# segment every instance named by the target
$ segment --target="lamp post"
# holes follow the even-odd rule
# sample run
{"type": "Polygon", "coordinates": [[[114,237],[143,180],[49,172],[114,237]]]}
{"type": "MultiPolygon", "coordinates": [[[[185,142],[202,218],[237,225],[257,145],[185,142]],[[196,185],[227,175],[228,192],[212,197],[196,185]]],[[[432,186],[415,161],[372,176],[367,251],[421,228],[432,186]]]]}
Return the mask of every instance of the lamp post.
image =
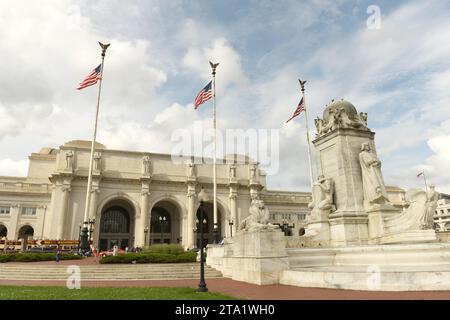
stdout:
{"type": "Polygon", "coordinates": [[[163,242],[163,225],[166,221],[166,217],[164,216],[159,216],[159,218],[161,229],[161,245],[163,242]]]}
{"type": "Polygon", "coordinates": [[[144,229],[145,238],[144,236],[144,247],[148,245],[147,240],[147,236],[149,229],[150,228],[146,227],[144,229]]]}
{"type": "MultiPolygon", "coordinates": [[[[197,292],[208,292],[208,289],[205,281],[204,272],[204,233],[203,226],[201,226],[200,229],[200,281],[198,287],[197,292]]],[[[205,221],[206,223],[206,219],[204,217],[204,206],[203,208],[204,202],[208,201],[207,195],[203,188],[202,188],[198,195],[198,198],[200,202],[200,221],[204,222],[205,221]]]]}
{"type": "Polygon", "coordinates": [[[285,236],[287,236],[287,228],[288,224],[286,219],[283,219],[283,231],[285,236]]]}
{"type": "Polygon", "coordinates": [[[197,218],[196,222],[196,226],[193,229],[195,242],[194,245],[195,249],[197,249],[198,240],[197,239],[197,230],[198,232],[197,226],[199,222],[197,218]]]}
{"type": "Polygon", "coordinates": [[[89,242],[92,242],[93,236],[94,227],[95,223],[95,218],[91,219],[88,220],[89,228],[89,242]]]}
{"type": "Polygon", "coordinates": [[[80,247],[81,233],[82,223],[80,223],[79,226],[79,231],[78,236],[79,234],[78,242],[77,251],[79,251],[80,247]]]}
{"type": "Polygon", "coordinates": [[[232,229],[234,222],[231,218],[229,221],[230,231],[230,237],[234,236],[232,234],[232,229]]]}

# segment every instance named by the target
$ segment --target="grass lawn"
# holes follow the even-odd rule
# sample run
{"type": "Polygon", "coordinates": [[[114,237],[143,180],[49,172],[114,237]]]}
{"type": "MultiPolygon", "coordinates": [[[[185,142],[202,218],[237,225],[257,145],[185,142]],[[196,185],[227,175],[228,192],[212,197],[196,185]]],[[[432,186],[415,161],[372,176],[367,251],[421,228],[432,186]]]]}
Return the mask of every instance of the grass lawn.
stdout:
{"type": "Polygon", "coordinates": [[[113,288],[101,287],[103,288],[88,287],[77,289],[70,289],[60,286],[0,286],[0,300],[232,300],[237,298],[217,293],[197,293],[195,288],[180,288],[172,287],[168,288],[160,287],[133,287],[113,288]]]}

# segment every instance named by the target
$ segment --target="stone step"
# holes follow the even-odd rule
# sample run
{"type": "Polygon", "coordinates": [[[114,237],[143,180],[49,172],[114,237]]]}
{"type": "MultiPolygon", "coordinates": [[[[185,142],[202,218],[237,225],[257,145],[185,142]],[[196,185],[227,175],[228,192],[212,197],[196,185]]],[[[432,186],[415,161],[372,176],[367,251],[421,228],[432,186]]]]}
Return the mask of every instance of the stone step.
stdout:
{"type": "MultiPolygon", "coordinates": [[[[200,274],[181,275],[140,275],[102,276],[85,275],[81,274],[81,279],[95,279],[116,280],[139,279],[198,279],[200,276],[200,274]]],[[[25,280],[29,280],[50,279],[67,279],[69,275],[41,275],[37,276],[25,275],[1,275],[0,279],[5,280],[18,280],[22,279],[25,280]]],[[[222,274],[205,274],[205,278],[222,278],[222,274]]]]}
{"type": "MultiPolygon", "coordinates": [[[[119,276],[123,275],[128,276],[137,276],[144,275],[142,276],[161,275],[166,276],[175,275],[180,275],[200,274],[200,272],[180,272],[176,273],[162,272],[135,273],[111,273],[113,272],[105,273],[97,273],[83,272],[82,270],[81,275],[102,276],[119,276]]],[[[12,272],[2,273],[1,272],[0,276],[19,276],[24,274],[36,276],[53,275],[63,275],[65,276],[69,273],[43,273],[45,272],[37,273],[12,272]]],[[[220,272],[216,271],[205,271],[205,274],[220,274],[220,272]]]]}
{"type": "MultiPolygon", "coordinates": [[[[81,278],[84,279],[101,279],[116,280],[123,279],[121,280],[132,279],[188,279],[199,278],[200,274],[171,275],[123,275],[119,276],[115,275],[107,276],[83,275],[82,273],[81,278]]],[[[25,279],[23,280],[32,279],[67,279],[69,275],[15,275],[0,275],[0,279],[25,279]]],[[[223,276],[219,273],[220,274],[205,274],[205,278],[220,278],[223,276]]]]}
{"type": "MultiPolygon", "coordinates": [[[[97,273],[85,272],[81,271],[81,274],[86,275],[110,276],[131,275],[173,275],[196,274],[200,274],[200,272],[199,271],[191,272],[179,272],[175,273],[163,272],[157,272],[135,273],[126,273],[128,272],[120,273],[115,273],[111,272],[105,273],[97,273]]],[[[37,276],[42,275],[66,275],[69,274],[65,272],[51,273],[53,272],[45,273],[43,272],[39,273],[29,272],[31,273],[25,272],[10,272],[6,273],[0,273],[0,276],[5,275],[33,275],[37,276]]],[[[212,271],[205,271],[205,274],[215,274],[220,273],[220,271],[216,271],[210,270],[212,271]]]]}
{"type": "MultiPolygon", "coordinates": [[[[166,273],[175,273],[196,272],[200,272],[199,268],[195,269],[187,269],[167,270],[161,269],[139,270],[115,270],[111,269],[105,270],[87,270],[83,268],[80,268],[80,271],[86,273],[111,273],[115,274],[120,273],[134,273],[138,274],[141,273],[151,273],[155,272],[166,273]]],[[[31,273],[36,273],[34,274],[43,273],[67,273],[68,267],[63,269],[44,270],[40,269],[36,270],[12,269],[7,270],[5,269],[0,269],[0,273],[24,273],[22,272],[31,273]]],[[[205,272],[215,269],[205,268],[205,272]]]]}
{"type": "MultiPolygon", "coordinates": [[[[81,278],[85,280],[117,280],[170,279],[198,279],[200,276],[200,265],[197,263],[188,263],[184,264],[151,264],[129,265],[80,265],[81,278]]],[[[0,264],[0,280],[66,280],[69,275],[67,272],[69,265],[49,265],[5,264],[0,264]]],[[[205,278],[221,278],[223,273],[205,265],[205,278]]]]}
{"type": "MultiPolygon", "coordinates": [[[[186,267],[170,268],[154,266],[146,267],[121,267],[123,268],[117,267],[87,267],[82,265],[78,266],[84,270],[88,270],[92,271],[97,270],[122,270],[126,271],[131,270],[135,271],[156,270],[167,270],[171,271],[176,270],[195,270],[200,269],[200,266],[192,266],[186,267]]],[[[2,267],[0,264],[0,270],[28,270],[32,271],[33,270],[65,270],[70,265],[59,266],[55,267],[51,266],[46,266],[30,268],[28,267],[2,267]]],[[[204,269],[208,268],[206,265],[204,269]]],[[[77,266],[76,264],[71,266],[77,266]]]]}

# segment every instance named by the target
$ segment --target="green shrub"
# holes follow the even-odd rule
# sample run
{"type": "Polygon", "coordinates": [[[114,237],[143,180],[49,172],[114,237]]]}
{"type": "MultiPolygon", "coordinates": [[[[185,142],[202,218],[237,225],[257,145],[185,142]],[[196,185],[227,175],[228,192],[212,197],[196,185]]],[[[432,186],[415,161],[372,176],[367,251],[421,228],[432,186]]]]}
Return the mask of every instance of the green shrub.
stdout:
{"type": "Polygon", "coordinates": [[[154,244],[144,249],[144,252],[158,253],[171,254],[179,254],[184,253],[184,249],[182,245],[178,244],[154,244]]]}
{"type": "Polygon", "coordinates": [[[137,263],[177,263],[196,262],[196,252],[184,252],[177,254],[160,253],[150,252],[143,252],[141,253],[132,253],[122,254],[115,256],[106,256],[101,259],[99,263],[106,264],[112,264],[116,263],[129,264],[134,262],[137,263]]]}
{"type": "MultiPolygon", "coordinates": [[[[56,259],[56,253],[15,253],[13,254],[0,254],[0,263],[9,262],[30,262],[47,261],[51,261],[56,259]]],[[[61,256],[61,260],[70,260],[81,259],[82,257],[78,255],[63,253],[61,256]]]]}

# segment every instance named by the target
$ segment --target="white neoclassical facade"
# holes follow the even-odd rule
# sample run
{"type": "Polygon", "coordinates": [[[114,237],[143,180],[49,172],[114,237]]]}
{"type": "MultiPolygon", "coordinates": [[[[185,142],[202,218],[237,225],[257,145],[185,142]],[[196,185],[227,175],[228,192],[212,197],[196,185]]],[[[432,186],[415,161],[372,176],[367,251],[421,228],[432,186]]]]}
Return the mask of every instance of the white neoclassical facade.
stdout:
{"type": "MultiPolygon", "coordinates": [[[[187,248],[197,246],[199,237],[197,224],[199,203],[197,195],[202,186],[211,197],[213,192],[212,165],[177,163],[173,161],[171,155],[106,149],[104,145],[97,143],[95,150],[93,174],[93,185],[88,218],[94,220],[92,238],[94,245],[106,250],[116,243],[123,247],[141,246],[153,243],[180,243],[187,248]],[[160,217],[166,219],[161,224],[160,217]]],[[[90,147],[90,141],[74,140],[56,148],[43,148],[37,153],[29,155],[29,169],[26,177],[0,177],[0,239],[17,240],[27,237],[37,240],[78,240],[81,224],[84,218],[90,147]]],[[[247,216],[251,201],[251,194],[258,194],[269,209],[271,222],[286,228],[286,234],[295,236],[303,234],[309,210],[307,206],[311,199],[311,192],[272,191],[266,189],[266,175],[252,161],[244,157],[243,161],[237,160],[234,164],[219,164],[217,170],[218,225],[220,238],[235,234],[241,221],[247,216]]],[[[207,241],[212,242],[213,212],[212,201],[205,205],[207,216],[204,228],[207,241]]],[[[395,206],[403,206],[404,190],[396,187],[387,187],[390,199],[395,206]]],[[[195,158],[194,163],[200,162],[195,158]]]]}
{"type": "MultiPolygon", "coordinates": [[[[187,248],[195,246],[198,240],[197,212],[199,205],[197,195],[202,186],[210,196],[213,192],[212,165],[177,163],[173,161],[170,155],[116,150],[108,149],[98,142],[95,149],[93,172],[93,185],[89,210],[89,219],[94,220],[92,236],[93,244],[107,250],[114,242],[123,247],[141,246],[153,243],[181,243],[187,248]]],[[[43,148],[37,153],[29,155],[29,168],[27,177],[0,177],[0,238],[11,240],[24,238],[62,240],[77,240],[84,217],[90,147],[90,142],[75,140],[56,148],[43,148]]],[[[247,161],[218,165],[217,172],[218,229],[221,239],[237,231],[240,221],[247,216],[252,194],[257,194],[264,200],[275,222],[286,226],[289,234],[298,235],[304,225],[311,193],[302,192],[270,191],[266,189],[266,177],[258,167],[247,159],[247,161]]],[[[212,202],[205,204],[207,215],[203,225],[206,240],[212,242],[213,216],[212,202]]]]}
{"type": "Polygon", "coordinates": [[[437,203],[436,214],[435,213],[434,219],[436,231],[440,232],[445,231],[450,231],[450,197],[446,196],[439,199],[437,203]]]}

